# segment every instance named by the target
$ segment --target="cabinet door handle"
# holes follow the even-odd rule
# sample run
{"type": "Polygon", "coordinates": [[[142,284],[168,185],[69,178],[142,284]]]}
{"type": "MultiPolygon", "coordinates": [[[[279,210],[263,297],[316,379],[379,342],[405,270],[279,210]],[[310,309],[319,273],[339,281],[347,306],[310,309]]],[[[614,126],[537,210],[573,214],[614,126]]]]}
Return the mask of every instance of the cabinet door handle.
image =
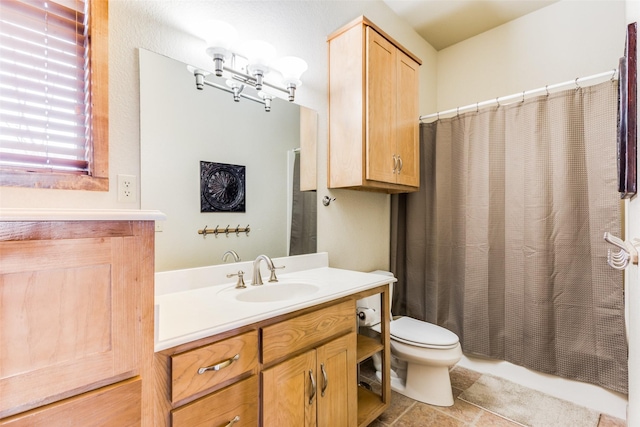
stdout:
{"type": "Polygon", "coordinates": [[[327,388],[328,384],[328,379],[324,364],[321,364],[321,370],[323,377],[323,386],[321,392],[321,396],[323,397],[325,396],[325,392],[327,388]]]}
{"type": "Polygon", "coordinates": [[[397,157],[398,163],[399,161],[399,166],[397,172],[399,175],[403,167],[403,162],[399,154],[397,157]]]}
{"type": "MultiPolygon", "coordinates": [[[[392,173],[395,174],[398,167],[398,158],[394,153],[393,158],[393,169],[392,173]]],[[[399,173],[399,170],[398,171],[399,173]]]]}
{"type": "Polygon", "coordinates": [[[224,427],[230,427],[232,426],[239,421],[240,421],[240,417],[239,416],[235,416],[229,423],[223,426],[224,427]]]}
{"type": "Polygon", "coordinates": [[[316,394],[316,384],[314,376],[312,370],[309,370],[309,374],[312,386],[312,391],[309,400],[309,401],[310,406],[313,402],[314,398],[316,394]]]}
{"type": "Polygon", "coordinates": [[[198,369],[198,374],[204,374],[205,372],[213,370],[214,371],[218,371],[222,369],[227,367],[240,358],[240,354],[236,354],[236,355],[229,359],[214,365],[206,367],[202,367],[198,369]]]}

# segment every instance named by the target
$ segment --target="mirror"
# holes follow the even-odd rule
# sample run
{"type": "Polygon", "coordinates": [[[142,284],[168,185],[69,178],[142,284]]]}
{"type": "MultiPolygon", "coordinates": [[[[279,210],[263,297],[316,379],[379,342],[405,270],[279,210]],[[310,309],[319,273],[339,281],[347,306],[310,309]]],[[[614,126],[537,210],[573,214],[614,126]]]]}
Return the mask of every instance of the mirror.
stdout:
{"type": "Polygon", "coordinates": [[[141,158],[140,197],[142,209],[160,210],[168,219],[157,223],[155,236],[156,272],[223,263],[222,256],[228,249],[237,252],[243,261],[253,260],[261,253],[274,257],[303,253],[315,252],[316,212],[316,193],[293,191],[299,188],[300,169],[295,159],[300,157],[301,123],[303,139],[309,133],[307,124],[316,124],[317,113],[281,99],[274,99],[270,113],[265,111],[263,105],[244,99],[235,103],[231,94],[212,87],[197,90],[194,75],[187,70],[187,64],[140,48],[140,135],[141,158]],[[227,203],[210,203],[207,194],[213,187],[233,189],[233,201],[223,198],[227,203]],[[216,173],[217,168],[230,169],[235,181],[216,173]],[[205,229],[211,231],[218,229],[218,233],[198,234],[205,229]],[[295,245],[289,253],[290,241],[295,245]]]}

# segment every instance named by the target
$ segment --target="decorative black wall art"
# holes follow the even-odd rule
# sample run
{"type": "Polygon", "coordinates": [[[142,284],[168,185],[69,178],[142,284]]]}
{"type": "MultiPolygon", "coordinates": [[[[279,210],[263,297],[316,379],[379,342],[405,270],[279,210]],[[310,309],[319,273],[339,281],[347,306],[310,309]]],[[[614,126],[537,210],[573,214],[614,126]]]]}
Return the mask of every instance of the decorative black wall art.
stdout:
{"type": "Polygon", "coordinates": [[[201,212],[245,212],[245,197],[246,193],[245,182],[245,166],[234,165],[202,161],[200,163],[200,188],[201,212]]]}
{"type": "Polygon", "coordinates": [[[637,79],[636,75],[637,69],[636,47],[637,35],[637,23],[628,24],[624,58],[620,58],[619,67],[618,127],[617,151],[618,171],[618,188],[621,198],[632,198],[637,191],[637,163],[637,107],[636,103],[637,95],[637,79]]]}

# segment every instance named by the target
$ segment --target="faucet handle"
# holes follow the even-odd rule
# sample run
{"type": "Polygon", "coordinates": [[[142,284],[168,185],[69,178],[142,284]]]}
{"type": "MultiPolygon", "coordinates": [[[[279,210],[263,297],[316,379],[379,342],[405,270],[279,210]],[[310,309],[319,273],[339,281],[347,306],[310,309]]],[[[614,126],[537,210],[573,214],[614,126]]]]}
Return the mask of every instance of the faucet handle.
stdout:
{"type": "Polygon", "coordinates": [[[284,266],[272,266],[274,267],[270,269],[270,275],[269,282],[278,282],[278,280],[276,276],[276,269],[283,269],[286,267],[284,266]]]}
{"type": "Polygon", "coordinates": [[[230,278],[238,275],[238,279],[235,288],[239,289],[246,288],[246,286],[243,278],[244,272],[240,270],[236,273],[227,274],[227,277],[230,278]]]}

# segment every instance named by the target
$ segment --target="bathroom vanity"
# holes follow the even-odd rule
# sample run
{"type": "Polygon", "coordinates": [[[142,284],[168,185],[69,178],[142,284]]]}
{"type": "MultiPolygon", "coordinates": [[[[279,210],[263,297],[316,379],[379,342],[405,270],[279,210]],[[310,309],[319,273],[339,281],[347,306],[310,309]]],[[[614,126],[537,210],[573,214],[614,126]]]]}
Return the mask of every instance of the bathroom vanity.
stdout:
{"type": "Polygon", "coordinates": [[[383,375],[383,387],[378,393],[358,386],[358,364],[377,352],[383,352],[384,372],[389,373],[389,281],[393,278],[372,274],[329,268],[326,253],[274,259],[274,264],[286,266],[285,270],[279,270],[279,282],[237,289],[225,276],[238,270],[250,271],[252,263],[239,263],[161,273],[156,273],[156,340],[155,373],[156,383],[155,426],[257,426],[367,426],[388,406],[390,399],[389,375],[383,375]],[[381,336],[373,339],[358,334],[356,302],[359,298],[378,294],[385,310],[382,314],[383,324],[381,336]]]}

